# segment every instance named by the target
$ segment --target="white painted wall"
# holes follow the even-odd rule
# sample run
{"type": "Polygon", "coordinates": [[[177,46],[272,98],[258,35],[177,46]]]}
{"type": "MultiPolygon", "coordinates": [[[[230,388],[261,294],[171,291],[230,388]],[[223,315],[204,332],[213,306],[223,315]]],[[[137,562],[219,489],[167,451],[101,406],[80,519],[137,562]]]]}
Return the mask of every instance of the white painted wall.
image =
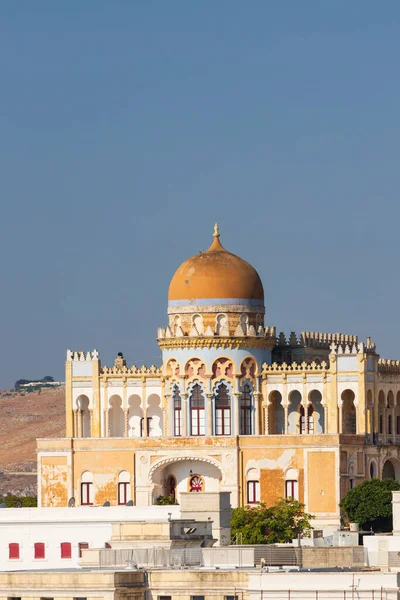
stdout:
{"type": "Polygon", "coordinates": [[[289,572],[287,573],[265,573],[249,574],[249,600],[259,600],[261,596],[261,591],[265,592],[264,599],[273,598],[273,591],[284,590],[314,591],[314,595],[309,596],[310,600],[315,599],[315,591],[324,592],[323,598],[338,598],[337,591],[346,591],[346,598],[358,597],[356,590],[353,597],[351,593],[353,582],[359,591],[366,590],[379,592],[376,598],[380,598],[381,588],[393,590],[383,595],[386,600],[397,600],[398,578],[397,573],[372,572],[355,572],[353,581],[353,572],[289,572]],[[331,596],[328,591],[333,592],[331,596]]]}
{"type": "Polygon", "coordinates": [[[170,512],[172,519],[180,518],[180,506],[170,506],[128,507],[117,507],[38,508],[0,509],[0,571],[33,569],[37,570],[79,567],[79,542],[87,542],[91,548],[104,548],[106,542],[111,539],[112,522],[135,521],[167,521],[170,512]],[[72,542],[72,559],[61,559],[61,542],[72,542]],[[43,542],[45,546],[45,559],[34,559],[34,542],[43,542]],[[18,543],[20,547],[20,559],[9,559],[9,543],[18,543]]]}

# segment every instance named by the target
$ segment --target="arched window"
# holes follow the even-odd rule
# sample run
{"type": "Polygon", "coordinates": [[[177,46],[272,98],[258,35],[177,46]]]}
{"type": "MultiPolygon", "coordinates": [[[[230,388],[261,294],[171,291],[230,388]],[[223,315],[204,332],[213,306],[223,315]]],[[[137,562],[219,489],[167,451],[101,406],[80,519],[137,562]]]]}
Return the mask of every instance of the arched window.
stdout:
{"type": "Polygon", "coordinates": [[[240,324],[245,335],[247,332],[249,324],[249,315],[245,313],[242,313],[240,316],[240,324]]]}
{"type": "Polygon", "coordinates": [[[376,463],[373,461],[371,461],[370,464],[370,469],[369,467],[370,474],[370,478],[376,478],[377,476],[377,472],[376,463]]]}
{"type": "Polygon", "coordinates": [[[251,389],[249,385],[245,384],[241,395],[240,404],[240,435],[252,435],[252,398],[251,389]]]}
{"type": "Polygon", "coordinates": [[[383,434],[383,417],[382,413],[379,417],[379,433],[382,434],[383,434]]]}
{"type": "Polygon", "coordinates": [[[247,504],[255,504],[260,502],[260,485],[259,480],[260,474],[258,469],[252,468],[246,473],[246,478],[247,482],[246,484],[247,500],[247,504]]]}
{"type": "Polygon", "coordinates": [[[258,480],[248,480],[247,483],[247,503],[250,504],[255,504],[259,502],[260,500],[260,485],[258,480]]]}
{"type": "Polygon", "coordinates": [[[130,477],[129,472],[125,471],[121,471],[119,475],[118,480],[118,505],[125,505],[130,499],[130,477]]]}
{"type": "Polygon", "coordinates": [[[174,421],[174,436],[182,436],[182,404],[178,386],[174,384],[172,398],[173,403],[174,421]]]}
{"type": "Polygon", "coordinates": [[[202,315],[198,314],[194,314],[192,318],[192,324],[196,329],[199,335],[202,335],[204,332],[204,326],[203,319],[202,315]]]}
{"type": "Polygon", "coordinates": [[[229,335],[228,324],[228,317],[224,314],[218,314],[216,318],[216,334],[219,335],[229,335]]]}
{"type": "Polygon", "coordinates": [[[176,498],[176,479],[174,475],[169,475],[167,481],[167,494],[171,496],[175,502],[176,498]]]}
{"type": "Polygon", "coordinates": [[[192,436],[205,436],[205,402],[204,397],[201,386],[198,384],[194,384],[190,397],[190,432],[192,436]]]}
{"type": "Polygon", "coordinates": [[[215,435],[231,435],[231,420],[230,397],[228,388],[225,384],[221,384],[218,388],[217,393],[215,397],[215,435]]]}
{"type": "Polygon", "coordinates": [[[202,477],[198,475],[195,475],[190,478],[189,485],[189,491],[192,492],[202,492],[204,487],[204,482],[202,477]]]}
{"type": "Polygon", "coordinates": [[[291,467],[286,473],[285,478],[285,498],[293,498],[298,500],[298,478],[297,471],[291,467]]]}
{"type": "Polygon", "coordinates": [[[86,471],[82,473],[81,482],[81,505],[93,505],[93,475],[90,471],[86,471]]]}

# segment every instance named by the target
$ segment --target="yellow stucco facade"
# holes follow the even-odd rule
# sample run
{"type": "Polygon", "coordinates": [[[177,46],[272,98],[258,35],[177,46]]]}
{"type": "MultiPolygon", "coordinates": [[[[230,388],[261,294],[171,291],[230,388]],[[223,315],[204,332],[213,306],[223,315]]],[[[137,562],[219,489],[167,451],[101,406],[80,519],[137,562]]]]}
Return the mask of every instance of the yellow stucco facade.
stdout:
{"type": "Polygon", "coordinates": [[[102,366],[98,352],[66,352],[66,438],[55,440],[38,440],[38,467],[39,501],[41,506],[66,506],[72,497],[78,505],[126,504],[150,505],[160,496],[172,495],[178,500],[181,492],[191,491],[201,496],[201,491],[230,491],[232,506],[262,501],[268,504],[280,498],[293,496],[305,503],[306,509],[316,515],[316,528],[334,528],[340,523],[339,502],[349,488],[369,477],[400,477],[399,443],[400,439],[400,362],[381,360],[372,341],[360,342],[356,336],[308,332],[287,337],[264,323],[265,308],[262,284],[254,267],[222,248],[216,228],[211,249],[184,262],[173,277],[169,294],[167,327],[158,329],[158,342],[163,355],[161,367],[128,367],[121,352],[112,367],[102,366]]]}

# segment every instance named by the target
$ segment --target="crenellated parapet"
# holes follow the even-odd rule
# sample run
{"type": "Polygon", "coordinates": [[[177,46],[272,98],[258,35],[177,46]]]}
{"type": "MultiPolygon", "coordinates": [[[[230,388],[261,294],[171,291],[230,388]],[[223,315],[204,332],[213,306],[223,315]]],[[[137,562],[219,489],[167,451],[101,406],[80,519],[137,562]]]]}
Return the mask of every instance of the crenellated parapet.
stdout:
{"type": "Polygon", "coordinates": [[[378,360],[378,372],[386,374],[389,373],[393,373],[400,374],[400,360],[383,359],[382,358],[378,360]]]}
{"type": "Polygon", "coordinates": [[[294,362],[291,364],[282,363],[284,364],[273,363],[271,366],[266,363],[262,364],[262,375],[265,376],[269,375],[273,373],[284,373],[282,372],[291,373],[299,373],[313,371],[324,372],[329,369],[328,364],[324,361],[320,364],[314,361],[310,363],[303,362],[300,364],[294,362]]]}
{"type": "Polygon", "coordinates": [[[101,375],[122,375],[135,376],[139,377],[148,375],[161,376],[162,374],[162,368],[156,367],[154,364],[149,367],[144,365],[140,367],[133,366],[129,368],[125,365],[121,366],[115,365],[112,367],[103,367],[100,372],[101,375]]]}
{"type": "Polygon", "coordinates": [[[284,332],[281,331],[277,339],[277,346],[288,346],[293,347],[297,346],[304,347],[320,347],[329,349],[332,344],[358,344],[358,336],[339,333],[304,332],[303,332],[298,336],[295,332],[291,332],[288,338],[285,336],[284,332]]]}
{"type": "Polygon", "coordinates": [[[80,362],[90,362],[94,360],[99,360],[99,353],[96,349],[92,351],[85,352],[81,350],[77,351],[72,351],[68,349],[67,352],[67,361],[80,362]]]}

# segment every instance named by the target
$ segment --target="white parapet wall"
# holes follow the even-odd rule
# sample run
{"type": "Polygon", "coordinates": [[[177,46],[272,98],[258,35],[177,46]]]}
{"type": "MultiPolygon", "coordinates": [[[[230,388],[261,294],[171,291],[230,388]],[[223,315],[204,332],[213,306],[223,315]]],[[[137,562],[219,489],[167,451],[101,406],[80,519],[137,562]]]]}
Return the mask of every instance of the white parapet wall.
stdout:
{"type": "Polygon", "coordinates": [[[112,536],[112,524],[118,522],[165,522],[169,519],[181,519],[180,506],[150,506],[146,507],[130,506],[118,507],[85,507],[63,508],[8,508],[0,509],[0,571],[34,569],[38,570],[79,567],[80,544],[87,544],[89,548],[103,548],[112,536]],[[61,544],[71,544],[71,558],[61,558],[61,544]],[[44,558],[35,558],[35,547],[37,543],[44,544],[44,558]],[[19,558],[10,558],[10,544],[18,544],[19,558]]]}
{"type": "Polygon", "coordinates": [[[385,598],[385,600],[398,600],[398,573],[370,572],[326,572],[319,572],[256,573],[258,574],[249,573],[249,600],[258,600],[262,598],[266,600],[277,600],[277,598],[306,598],[310,600],[320,598],[329,599],[346,598],[350,599],[363,598],[385,598]],[[290,589],[290,595],[286,594],[290,589]],[[302,593],[296,595],[296,591],[302,593]]]}

